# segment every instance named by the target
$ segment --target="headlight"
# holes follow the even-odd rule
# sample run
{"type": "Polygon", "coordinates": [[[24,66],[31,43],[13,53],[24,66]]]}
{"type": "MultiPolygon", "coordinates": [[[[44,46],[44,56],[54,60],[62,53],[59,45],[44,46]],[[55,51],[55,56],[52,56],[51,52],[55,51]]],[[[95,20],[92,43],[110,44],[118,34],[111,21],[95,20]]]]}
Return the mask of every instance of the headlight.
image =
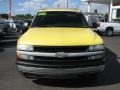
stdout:
{"type": "Polygon", "coordinates": [[[102,43],[101,45],[97,45],[89,46],[89,51],[95,51],[104,50],[104,45],[102,43]]]}
{"type": "Polygon", "coordinates": [[[32,56],[21,54],[17,53],[17,58],[21,59],[30,60],[34,60],[34,57],[32,56]]]}
{"type": "Polygon", "coordinates": [[[104,45],[96,45],[95,47],[95,51],[102,50],[104,50],[104,45]]]}
{"type": "Polygon", "coordinates": [[[29,45],[17,45],[17,50],[26,51],[34,51],[34,50],[33,46],[29,45]]]}

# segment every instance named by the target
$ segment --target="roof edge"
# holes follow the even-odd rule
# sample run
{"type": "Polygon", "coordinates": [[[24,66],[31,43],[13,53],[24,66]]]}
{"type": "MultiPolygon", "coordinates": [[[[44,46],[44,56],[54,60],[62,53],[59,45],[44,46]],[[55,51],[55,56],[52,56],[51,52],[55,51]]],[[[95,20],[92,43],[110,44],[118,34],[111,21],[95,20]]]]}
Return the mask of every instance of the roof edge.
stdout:
{"type": "Polygon", "coordinates": [[[75,12],[80,12],[80,9],[76,8],[46,8],[41,10],[40,9],[40,13],[42,10],[43,12],[52,11],[67,11],[70,12],[68,11],[75,12]]]}

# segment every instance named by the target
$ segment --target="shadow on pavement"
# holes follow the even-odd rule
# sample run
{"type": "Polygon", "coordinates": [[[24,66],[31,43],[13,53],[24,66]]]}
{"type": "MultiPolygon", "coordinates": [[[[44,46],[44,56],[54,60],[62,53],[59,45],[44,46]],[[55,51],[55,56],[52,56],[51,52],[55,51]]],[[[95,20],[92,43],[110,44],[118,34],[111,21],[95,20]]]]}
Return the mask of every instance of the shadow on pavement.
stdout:
{"type": "Polygon", "coordinates": [[[4,39],[1,41],[0,46],[0,47],[5,48],[7,48],[16,47],[17,43],[18,35],[17,33],[11,33],[7,34],[5,37],[4,35],[4,39]]]}
{"type": "Polygon", "coordinates": [[[0,53],[4,51],[4,49],[0,47],[0,53]]]}
{"type": "Polygon", "coordinates": [[[97,32],[96,32],[98,35],[108,37],[119,37],[120,35],[120,33],[115,33],[111,36],[107,36],[105,33],[97,32]]]}
{"type": "Polygon", "coordinates": [[[4,41],[6,42],[2,42],[0,46],[3,48],[9,48],[16,47],[17,43],[17,41],[4,41]]]}
{"type": "Polygon", "coordinates": [[[18,38],[18,36],[4,36],[6,37],[2,39],[4,40],[13,40],[18,38]]]}
{"type": "Polygon", "coordinates": [[[120,83],[120,64],[118,63],[116,54],[108,49],[106,49],[106,68],[104,72],[96,79],[98,80],[93,80],[89,78],[88,80],[88,78],[84,79],[73,79],[61,80],[45,79],[41,79],[33,80],[33,82],[39,85],[51,86],[56,87],[65,87],[72,88],[87,87],[91,87],[102,86],[106,86],[115,84],[120,83]]]}
{"type": "Polygon", "coordinates": [[[14,32],[9,32],[6,36],[16,36],[18,34],[14,32]]]}

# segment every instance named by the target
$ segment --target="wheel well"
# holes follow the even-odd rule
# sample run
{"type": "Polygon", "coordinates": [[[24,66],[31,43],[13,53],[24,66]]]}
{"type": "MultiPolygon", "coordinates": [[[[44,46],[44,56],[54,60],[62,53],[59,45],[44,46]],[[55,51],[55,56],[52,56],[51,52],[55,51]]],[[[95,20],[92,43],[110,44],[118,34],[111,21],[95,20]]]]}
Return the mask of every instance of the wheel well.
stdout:
{"type": "Polygon", "coordinates": [[[108,30],[112,30],[113,32],[114,28],[112,27],[108,27],[107,26],[106,31],[108,30]]]}

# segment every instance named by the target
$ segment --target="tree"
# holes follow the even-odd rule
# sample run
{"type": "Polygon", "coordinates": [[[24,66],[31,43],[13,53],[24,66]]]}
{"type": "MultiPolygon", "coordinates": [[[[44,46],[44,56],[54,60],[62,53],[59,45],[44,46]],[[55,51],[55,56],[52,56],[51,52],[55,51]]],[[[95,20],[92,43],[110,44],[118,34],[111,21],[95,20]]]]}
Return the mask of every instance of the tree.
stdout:
{"type": "Polygon", "coordinates": [[[34,19],[32,18],[35,17],[30,14],[24,14],[26,15],[22,14],[17,14],[19,15],[14,16],[14,19],[23,19],[21,20],[28,19],[34,19]]]}
{"type": "Polygon", "coordinates": [[[27,19],[32,19],[34,17],[30,14],[26,14],[25,17],[27,19]]]}
{"type": "Polygon", "coordinates": [[[8,19],[9,15],[7,14],[1,14],[0,17],[6,19],[8,19]]]}

